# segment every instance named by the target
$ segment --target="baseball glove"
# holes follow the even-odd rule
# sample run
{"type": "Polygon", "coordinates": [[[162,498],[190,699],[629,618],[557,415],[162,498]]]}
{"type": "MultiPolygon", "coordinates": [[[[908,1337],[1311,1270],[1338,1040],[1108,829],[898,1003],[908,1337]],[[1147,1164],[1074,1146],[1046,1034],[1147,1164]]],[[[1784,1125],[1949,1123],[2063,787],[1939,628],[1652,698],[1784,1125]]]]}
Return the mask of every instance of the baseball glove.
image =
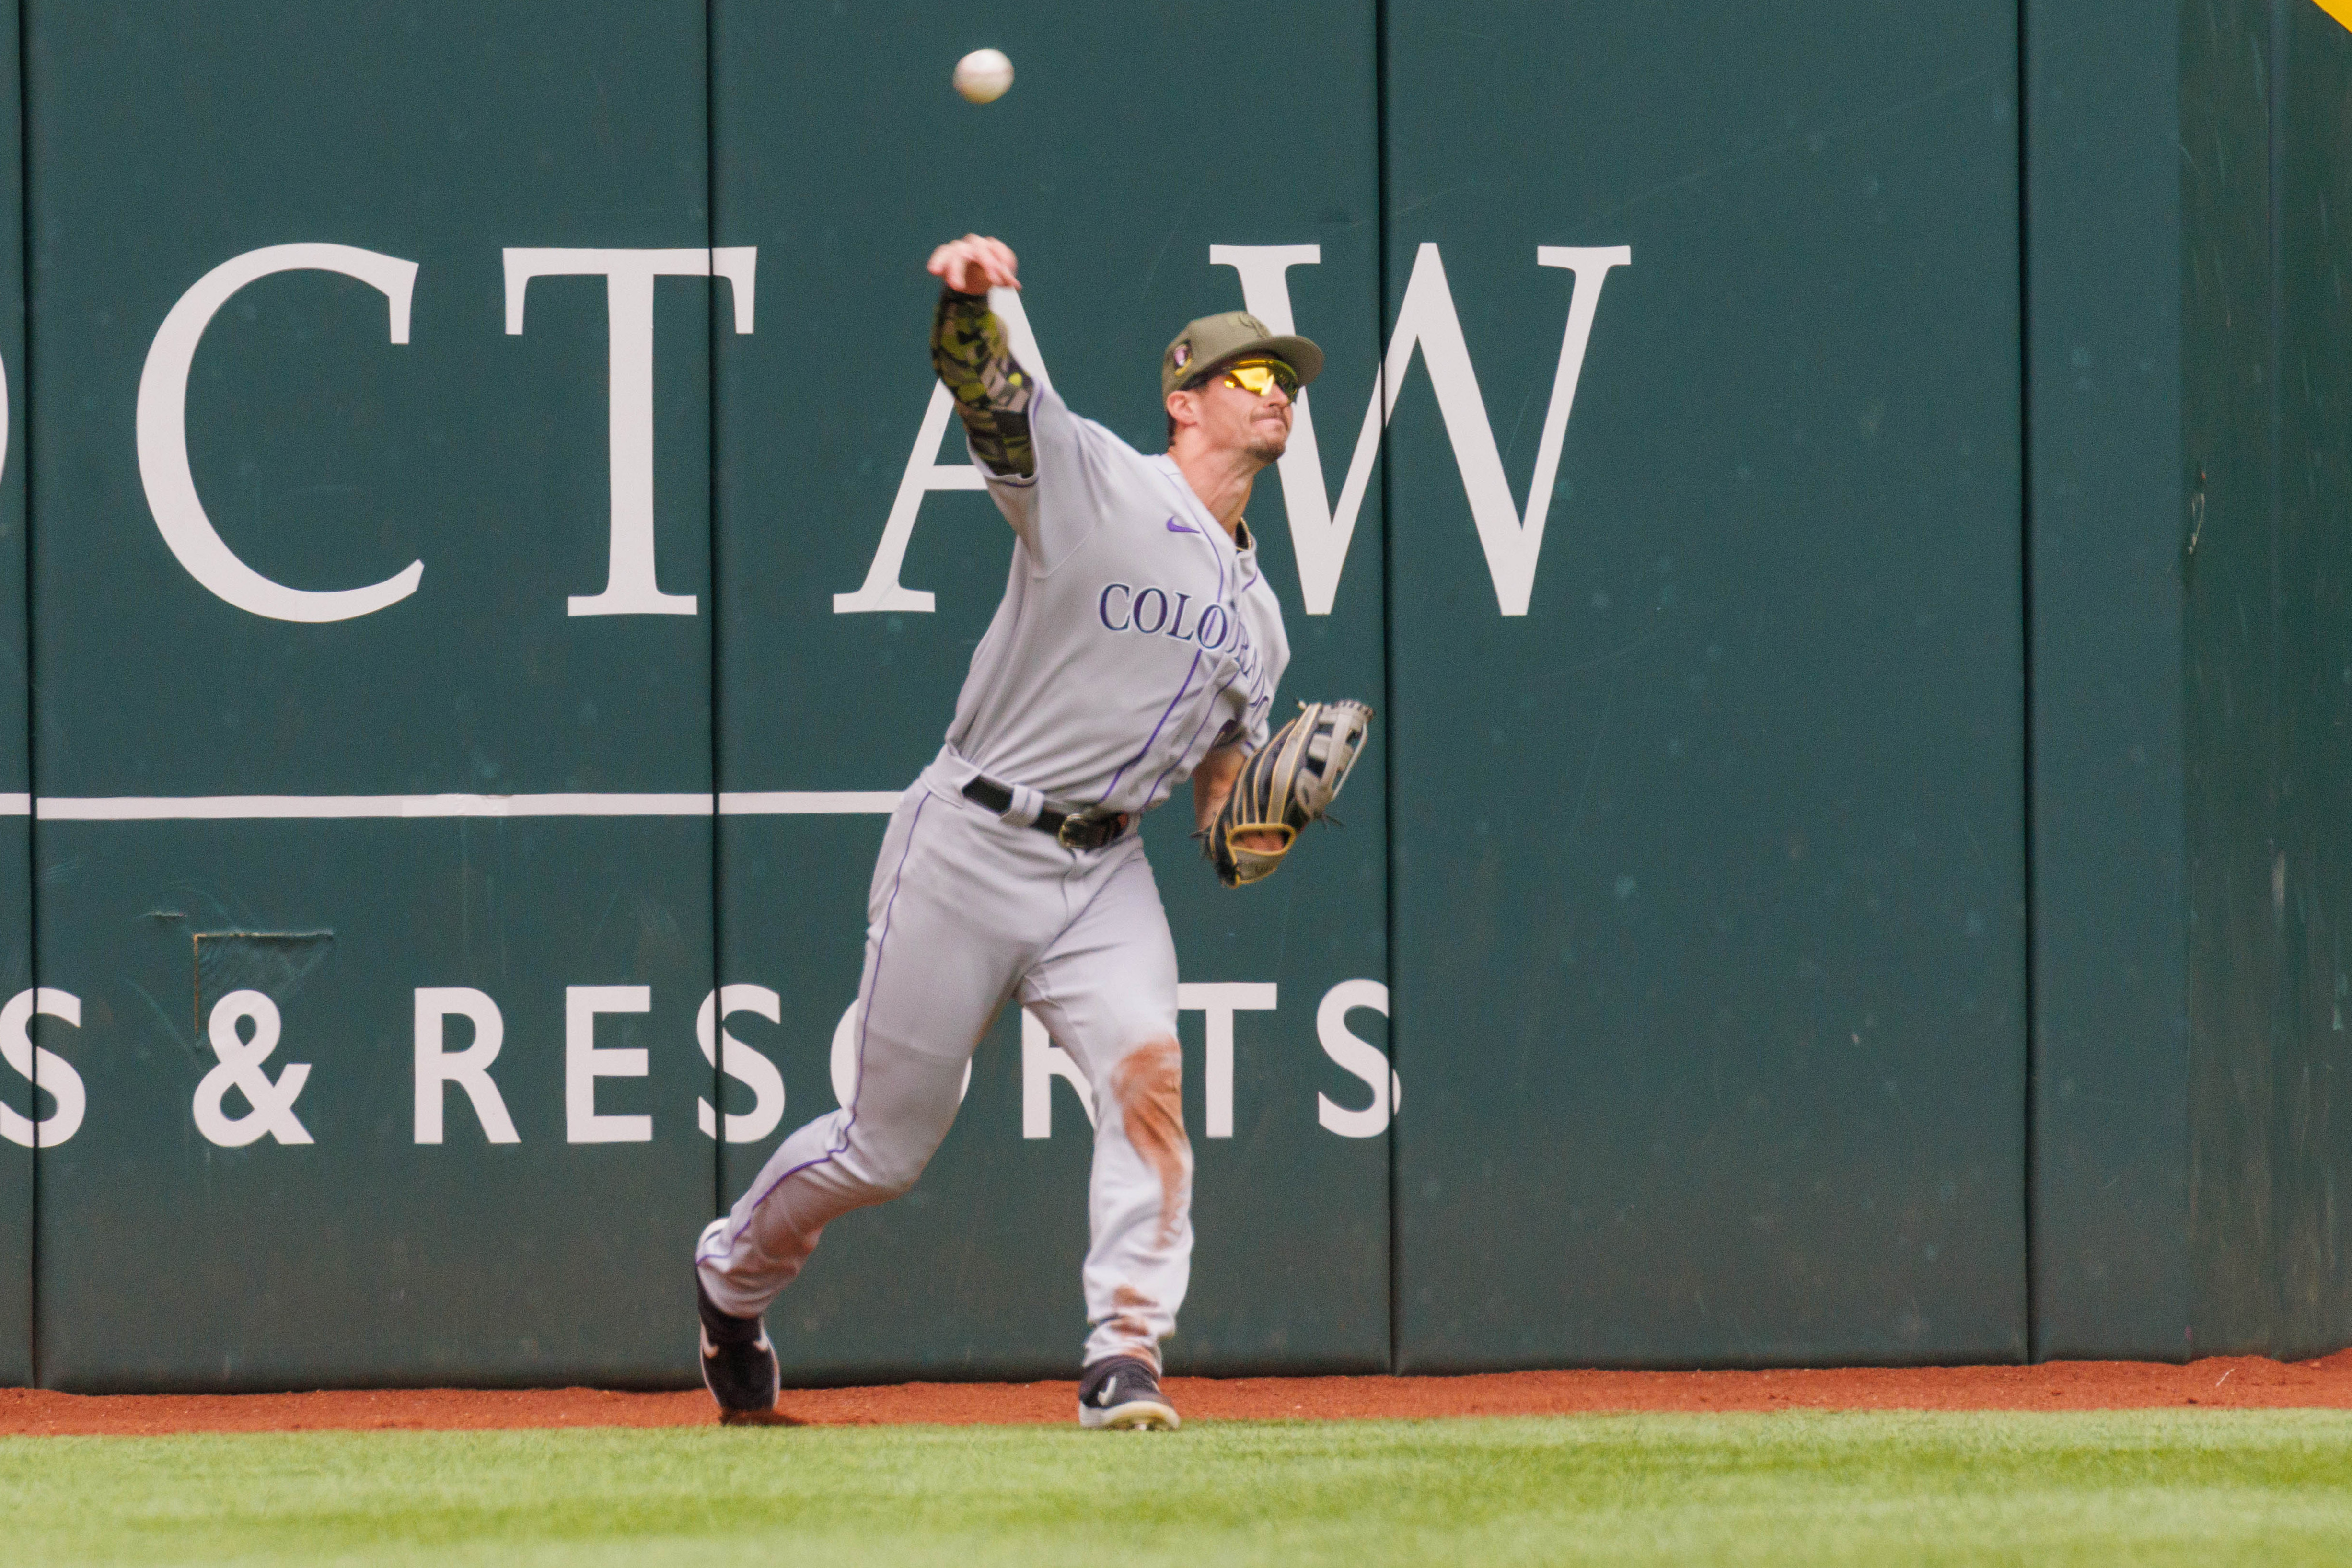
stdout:
{"type": "Polygon", "coordinates": [[[1206,850],[1223,886],[1235,887],[1259,880],[1276,871],[1301,828],[1325,816],[1365,743],[1373,710],[1359,701],[1301,704],[1301,711],[1244,763],[1232,790],[1208,830],[1206,850]],[[1279,848],[1256,848],[1236,842],[1243,836],[1255,834],[1279,837],[1279,848]]]}

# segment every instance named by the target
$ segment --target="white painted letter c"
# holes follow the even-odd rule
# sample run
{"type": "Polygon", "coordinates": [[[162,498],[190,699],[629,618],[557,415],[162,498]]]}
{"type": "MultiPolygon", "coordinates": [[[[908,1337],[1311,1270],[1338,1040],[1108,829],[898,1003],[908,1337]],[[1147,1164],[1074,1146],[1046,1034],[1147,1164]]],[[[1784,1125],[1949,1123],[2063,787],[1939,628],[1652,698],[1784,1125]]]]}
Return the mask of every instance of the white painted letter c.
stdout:
{"type": "Polygon", "coordinates": [[[388,297],[391,342],[408,342],[412,289],[419,264],[356,247],[320,242],[264,247],[233,258],[209,271],[181,297],[163,321],[145,362],[137,399],[136,437],[141,474],[148,503],[163,538],[184,569],[207,590],[240,609],[271,619],[320,624],[358,617],[382,609],[416,592],[424,567],[418,560],[383,582],[361,588],[325,592],[291,589],[248,567],[221,539],[204,509],[194,481],[186,446],[185,408],[189,377],[196,348],[216,311],[242,288],[264,277],[292,270],[328,270],[368,283],[388,297]]]}

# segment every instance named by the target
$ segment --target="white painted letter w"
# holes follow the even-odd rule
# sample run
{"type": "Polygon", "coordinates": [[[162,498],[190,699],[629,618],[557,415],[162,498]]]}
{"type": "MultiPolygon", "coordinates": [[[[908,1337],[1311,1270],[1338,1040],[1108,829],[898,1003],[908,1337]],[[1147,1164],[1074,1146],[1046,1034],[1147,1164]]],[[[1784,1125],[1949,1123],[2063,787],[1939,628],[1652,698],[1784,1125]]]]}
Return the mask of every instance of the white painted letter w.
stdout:
{"type": "MultiPolygon", "coordinates": [[[[1418,253],[1336,508],[1329,506],[1307,393],[1300,395],[1290,444],[1278,467],[1307,614],[1330,614],[1382,431],[1398,401],[1415,348],[1422,350],[1503,616],[1526,616],[1565,432],[1607,271],[1631,263],[1630,247],[1537,248],[1538,265],[1571,270],[1574,279],[1569,317],[1538,446],[1524,517],[1514,503],[1435,243],[1423,242],[1418,253]]],[[[1212,246],[1211,264],[1234,266],[1240,277],[1246,308],[1279,335],[1295,331],[1286,269],[1319,261],[1319,246],[1212,246]]]]}

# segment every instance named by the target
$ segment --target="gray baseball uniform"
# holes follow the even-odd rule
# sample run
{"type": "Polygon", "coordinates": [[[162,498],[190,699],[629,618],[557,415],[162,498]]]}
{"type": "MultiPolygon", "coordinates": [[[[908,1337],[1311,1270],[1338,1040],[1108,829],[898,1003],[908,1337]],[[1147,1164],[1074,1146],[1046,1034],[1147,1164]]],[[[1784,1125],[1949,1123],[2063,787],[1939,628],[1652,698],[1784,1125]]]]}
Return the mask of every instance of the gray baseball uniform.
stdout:
{"type": "Polygon", "coordinates": [[[706,1290],[726,1313],[756,1316],[798,1273],[830,1220],[910,1187],[952,1122],[967,1058],[1008,998],[1033,1009],[1093,1085],[1097,1115],[1084,1290],[1090,1327],[1084,1360],[1136,1354],[1156,1367],[1190,1278],[1192,1152],[1182,1125],[1175,952],[1151,871],[1133,826],[1099,847],[1070,847],[1034,826],[1041,812],[1134,817],[1167,797],[1216,745],[1260,746],[1288,650],[1276,598],[1262,577],[1246,529],[1229,538],[1169,458],[1145,456],[1016,373],[1011,443],[972,439],[973,455],[1016,536],[1004,598],[973,658],[943,750],[905,794],[889,823],[869,891],[867,941],[856,1012],[858,1077],[849,1103],[789,1135],[730,1214],[705,1232],[696,1258],[706,1290]],[[977,779],[987,795],[1011,804],[992,811],[967,793],[977,779]]]}

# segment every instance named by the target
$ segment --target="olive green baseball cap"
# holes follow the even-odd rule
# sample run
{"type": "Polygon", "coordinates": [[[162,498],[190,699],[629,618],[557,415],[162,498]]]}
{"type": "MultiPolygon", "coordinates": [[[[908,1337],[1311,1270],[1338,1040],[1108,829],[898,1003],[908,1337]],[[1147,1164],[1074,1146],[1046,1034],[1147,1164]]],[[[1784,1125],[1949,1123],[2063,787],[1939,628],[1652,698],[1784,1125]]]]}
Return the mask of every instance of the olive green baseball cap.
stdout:
{"type": "Polygon", "coordinates": [[[1297,373],[1301,385],[1315,381],[1324,365],[1324,353],[1314,342],[1301,336],[1273,334],[1262,321],[1245,311],[1234,310],[1201,318],[1188,323],[1163,353],[1161,377],[1163,395],[1202,379],[1223,363],[1248,355],[1264,355],[1284,361],[1297,373]]]}

